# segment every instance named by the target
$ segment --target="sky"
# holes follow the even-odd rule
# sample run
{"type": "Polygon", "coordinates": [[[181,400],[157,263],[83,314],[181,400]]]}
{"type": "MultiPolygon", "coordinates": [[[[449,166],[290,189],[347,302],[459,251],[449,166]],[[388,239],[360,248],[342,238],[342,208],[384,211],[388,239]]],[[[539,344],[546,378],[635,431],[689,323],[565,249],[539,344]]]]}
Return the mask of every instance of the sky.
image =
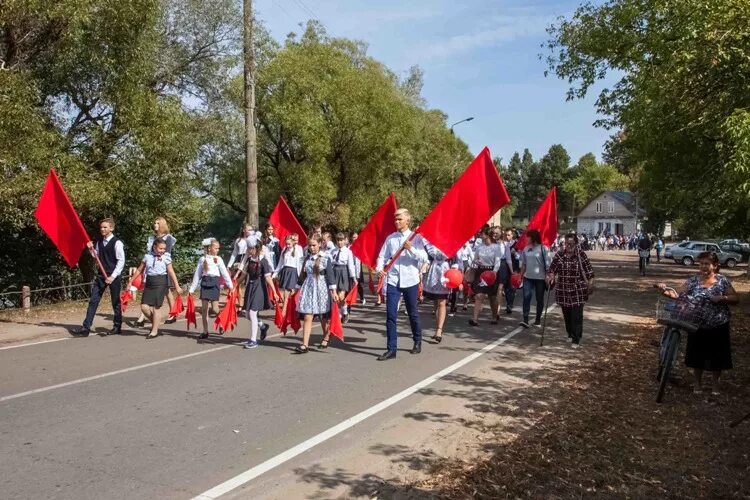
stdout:
{"type": "Polygon", "coordinates": [[[486,146],[506,163],[515,151],[521,152],[527,147],[537,160],[554,144],[562,144],[568,151],[574,164],[582,155],[592,152],[601,159],[602,146],[611,132],[592,126],[596,119],[595,100],[598,89],[584,100],[565,102],[567,84],[554,76],[544,77],[546,63],[538,57],[544,51],[541,46],[547,39],[546,28],[559,16],[570,16],[582,0],[377,0],[255,0],[256,14],[275,38],[282,41],[290,31],[300,31],[300,24],[311,18],[319,20],[331,36],[362,40],[368,44],[368,54],[387,65],[396,75],[405,76],[412,65],[419,65],[424,71],[423,95],[429,107],[440,109],[449,115],[448,125],[471,116],[475,120],[455,126],[455,133],[467,143],[474,154],[486,146]]]}

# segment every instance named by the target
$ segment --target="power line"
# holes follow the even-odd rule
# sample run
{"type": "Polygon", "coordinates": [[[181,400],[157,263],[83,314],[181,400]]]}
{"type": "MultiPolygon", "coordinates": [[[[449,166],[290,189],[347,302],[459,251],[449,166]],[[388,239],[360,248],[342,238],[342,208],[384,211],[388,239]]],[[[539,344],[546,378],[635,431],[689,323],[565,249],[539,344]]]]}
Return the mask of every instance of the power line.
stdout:
{"type": "Polygon", "coordinates": [[[313,19],[319,20],[319,17],[301,0],[293,0],[303,11],[313,19]]]}

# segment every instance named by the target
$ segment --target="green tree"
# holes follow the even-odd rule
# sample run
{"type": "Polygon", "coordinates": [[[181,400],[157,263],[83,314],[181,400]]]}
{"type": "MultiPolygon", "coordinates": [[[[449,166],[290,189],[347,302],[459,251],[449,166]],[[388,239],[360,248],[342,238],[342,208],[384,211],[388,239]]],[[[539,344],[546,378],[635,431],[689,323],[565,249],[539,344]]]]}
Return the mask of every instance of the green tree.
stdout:
{"type": "Polygon", "coordinates": [[[584,97],[596,82],[611,74],[619,79],[615,85],[600,92],[596,105],[603,116],[600,125],[620,129],[609,150],[619,161],[613,163],[619,168],[634,169],[639,191],[646,206],[684,224],[683,230],[693,235],[750,234],[750,118],[750,95],[747,91],[747,78],[750,73],[750,39],[747,28],[750,4],[744,0],[699,0],[669,1],[611,0],[601,5],[584,4],[568,19],[563,19],[549,28],[549,70],[570,82],[569,99],[584,97]]]}
{"type": "Polygon", "coordinates": [[[607,190],[629,190],[630,179],[612,166],[604,163],[598,163],[591,152],[582,157],[573,169],[573,176],[563,184],[563,190],[573,200],[573,208],[576,213],[581,209],[594,197],[607,190]]]}

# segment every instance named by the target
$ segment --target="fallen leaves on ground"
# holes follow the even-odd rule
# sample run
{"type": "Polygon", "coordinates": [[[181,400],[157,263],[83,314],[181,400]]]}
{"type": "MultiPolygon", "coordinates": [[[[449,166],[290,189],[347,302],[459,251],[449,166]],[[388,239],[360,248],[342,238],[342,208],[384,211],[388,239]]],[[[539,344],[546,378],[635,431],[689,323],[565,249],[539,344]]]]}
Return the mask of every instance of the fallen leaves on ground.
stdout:
{"type": "Polygon", "coordinates": [[[442,474],[428,478],[420,486],[447,498],[572,498],[750,498],[749,462],[750,446],[750,419],[731,429],[728,424],[750,411],[750,315],[748,311],[748,280],[740,278],[734,284],[745,299],[731,322],[734,369],[723,379],[721,396],[692,395],[692,375],[683,364],[684,340],[678,366],[673,370],[674,382],[669,385],[662,405],[655,402],[657,386],[655,375],[657,352],[656,342],[662,330],[651,321],[633,325],[617,339],[596,346],[584,345],[585,357],[577,367],[565,372],[545,369],[527,393],[514,395],[537,420],[511,438],[498,427],[484,445],[494,445],[490,458],[473,463],[451,460],[435,467],[442,474]]]}

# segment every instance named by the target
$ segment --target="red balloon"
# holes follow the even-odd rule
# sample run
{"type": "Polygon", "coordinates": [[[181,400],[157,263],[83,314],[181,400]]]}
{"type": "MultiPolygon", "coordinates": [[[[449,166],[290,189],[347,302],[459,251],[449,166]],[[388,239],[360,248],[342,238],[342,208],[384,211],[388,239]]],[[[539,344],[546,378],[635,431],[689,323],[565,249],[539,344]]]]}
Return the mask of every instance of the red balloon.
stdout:
{"type": "Polygon", "coordinates": [[[520,273],[513,273],[511,276],[510,280],[511,284],[512,287],[518,289],[522,287],[522,277],[520,273]]]}
{"type": "Polygon", "coordinates": [[[496,280],[496,273],[492,271],[485,271],[481,273],[480,278],[487,286],[493,286],[496,280]]]}
{"type": "Polygon", "coordinates": [[[452,268],[445,272],[444,276],[447,280],[446,287],[451,289],[458,288],[462,284],[463,280],[463,274],[457,269],[452,268]]]}

